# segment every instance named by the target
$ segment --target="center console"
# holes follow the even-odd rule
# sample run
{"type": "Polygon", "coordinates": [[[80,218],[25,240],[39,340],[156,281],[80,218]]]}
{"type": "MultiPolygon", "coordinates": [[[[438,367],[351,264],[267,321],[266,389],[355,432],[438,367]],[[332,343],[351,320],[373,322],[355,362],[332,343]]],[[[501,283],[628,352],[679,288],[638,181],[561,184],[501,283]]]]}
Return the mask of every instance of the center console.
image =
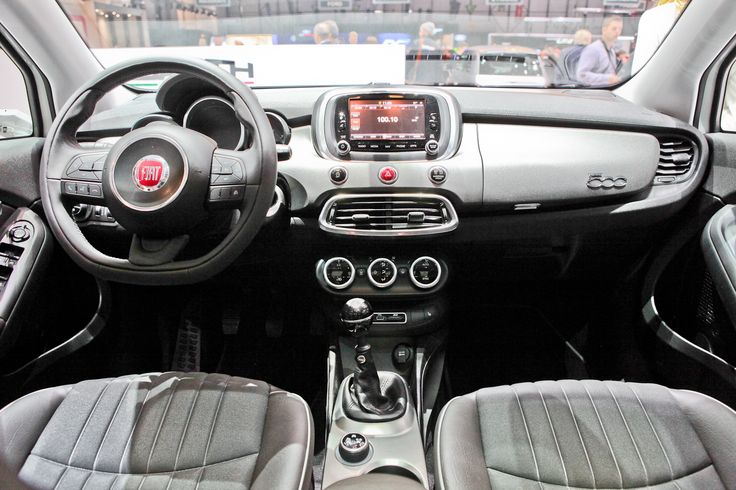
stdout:
{"type": "MultiPolygon", "coordinates": [[[[458,103],[450,93],[431,87],[372,86],[329,90],[316,103],[311,126],[314,164],[287,165],[286,171],[307,177],[310,184],[302,195],[294,191],[291,205],[310,202],[319,210],[318,225],[330,238],[315,265],[315,279],[324,293],[323,312],[337,332],[328,363],[327,414],[328,435],[323,480],[325,489],[355,479],[362,489],[379,474],[406,480],[419,487],[430,488],[425,459],[426,439],[444,368],[445,323],[449,302],[442,292],[450,277],[450,265],[426,237],[452,232],[460,225],[456,206],[479,200],[483,166],[463,144],[474,145],[474,138],[462,142],[462,119],[458,103]]],[[[398,481],[384,484],[397,487],[398,481]]]]}
{"type": "Polygon", "coordinates": [[[325,488],[344,480],[374,473],[387,473],[410,478],[425,488],[429,487],[422,433],[417,411],[408,383],[400,374],[390,371],[378,371],[372,355],[372,348],[367,338],[373,323],[374,313],[370,304],[362,298],[353,298],[346,302],[340,313],[340,319],[343,329],[350,334],[354,341],[355,372],[343,379],[335,398],[326,448],[323,484],[325,488]]]}

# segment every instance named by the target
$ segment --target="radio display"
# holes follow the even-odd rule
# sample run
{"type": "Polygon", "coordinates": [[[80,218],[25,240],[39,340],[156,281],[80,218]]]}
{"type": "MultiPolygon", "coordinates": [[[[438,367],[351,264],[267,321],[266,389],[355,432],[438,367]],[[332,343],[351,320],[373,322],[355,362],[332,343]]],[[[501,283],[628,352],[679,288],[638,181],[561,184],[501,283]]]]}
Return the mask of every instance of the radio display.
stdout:
{"type": "Polygon", "coordinates": [[[364,99],[350,99],[348,103],[350,135],[350,140],[369,141],[419,140],[426,139],[425,112],[425,101],[420,99],[378,99],[374,100],[364,99]]]}

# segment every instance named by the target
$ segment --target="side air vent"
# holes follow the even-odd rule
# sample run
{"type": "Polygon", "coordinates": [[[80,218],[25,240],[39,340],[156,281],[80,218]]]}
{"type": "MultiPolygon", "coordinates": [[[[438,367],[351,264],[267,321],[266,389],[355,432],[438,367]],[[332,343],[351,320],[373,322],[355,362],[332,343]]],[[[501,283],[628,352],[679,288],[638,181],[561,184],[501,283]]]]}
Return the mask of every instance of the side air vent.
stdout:
{"type": "Polygon", "coordinates": [[[374,195],[339,195],[332,198],[325,203],[319,218],[320,227],[326,231],[339,234],[366,236],[400,236],[427,235],[448,232],[457,228],[458,222],[457,215],[450,201],[442,196],[423,194],[378,194],[374,195]]]}
{"type": "Polygon", "coordinates": [[[677,136],[666,136],[664,137],[659,137],[660,149],[659,160],[655,178],[655,184],[666,184],[678,182],[685,180],[689,175],[694,163],[696,151],[695,144],[688,138],[677,136]]]}

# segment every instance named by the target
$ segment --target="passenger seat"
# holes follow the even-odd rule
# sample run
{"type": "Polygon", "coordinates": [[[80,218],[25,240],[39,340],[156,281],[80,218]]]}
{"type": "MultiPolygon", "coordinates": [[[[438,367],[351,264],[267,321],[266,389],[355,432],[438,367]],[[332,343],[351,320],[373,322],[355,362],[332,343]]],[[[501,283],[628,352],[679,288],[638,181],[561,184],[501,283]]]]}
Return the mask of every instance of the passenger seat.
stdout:
{"type": "Polygon", "coordinates": [[[440,490],[471,489],[538,489],[545,488],[606,489],[666,488],[679,489],[736,489],[736,412],[720,402],[699,393],[670,389],[654,384],[570,380],[519,384],[484,389],[451,400],[440,413],[435,433],[434,446],[436,488],[440,490]]]}

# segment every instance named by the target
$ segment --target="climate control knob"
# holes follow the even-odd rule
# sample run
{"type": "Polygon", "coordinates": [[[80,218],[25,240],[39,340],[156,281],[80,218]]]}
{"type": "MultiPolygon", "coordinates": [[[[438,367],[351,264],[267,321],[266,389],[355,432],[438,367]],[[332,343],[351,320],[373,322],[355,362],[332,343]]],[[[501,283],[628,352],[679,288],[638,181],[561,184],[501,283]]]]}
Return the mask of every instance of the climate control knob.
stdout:
{"type": "Polygon", "coordinates": [[[395,264],[390,259],[384,258],[378,258],[371,262],[368,268],[368,277],[371,284],[378,288],[386,288],[391,286],[396,281],[397,275],[397,269],[395,264]]]}
{"type": "Polygon", "coordinates": [[[428,289],[434,287],[439,283],[442,273],[442,269],[440,263],[435,259],[429,256],[423,256],[415,260],[411,265],[409,273],[410,279],[415,286],[421,289],[428,289]]]}
{"type": "Polygon", "coordinates": [[[339,290],[348,288],[353,282],[355,278],[355,269],[353,265],[348,259],[341,257],[333,257],[326,261],[323,268],[323,277],[328,286],[334,289],[339,290]]]}

